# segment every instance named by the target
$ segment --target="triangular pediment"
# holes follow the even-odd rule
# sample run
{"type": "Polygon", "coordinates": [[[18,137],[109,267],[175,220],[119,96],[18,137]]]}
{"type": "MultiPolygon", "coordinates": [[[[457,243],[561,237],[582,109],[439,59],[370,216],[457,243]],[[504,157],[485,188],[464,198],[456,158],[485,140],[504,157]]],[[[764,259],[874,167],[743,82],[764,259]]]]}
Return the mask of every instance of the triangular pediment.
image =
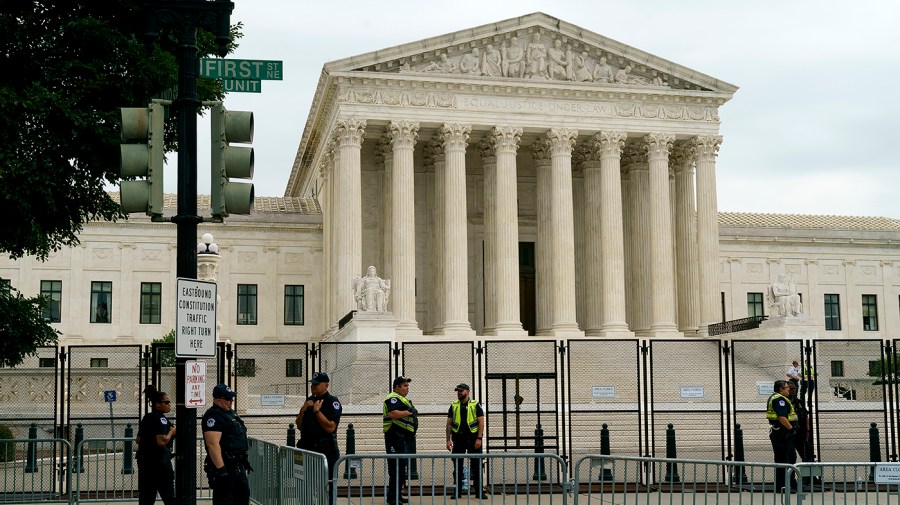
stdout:
{"type": "Polygon", "coordinates": [[[436,78],[486,80],[530,80],[616,87],[643,88],[649,90],[680,90],[707,91],[731,95],[738,87],[542,13],[528,15],[327,63],[324,70],[328,73],[349,72],[406,74],[436,78]]]}

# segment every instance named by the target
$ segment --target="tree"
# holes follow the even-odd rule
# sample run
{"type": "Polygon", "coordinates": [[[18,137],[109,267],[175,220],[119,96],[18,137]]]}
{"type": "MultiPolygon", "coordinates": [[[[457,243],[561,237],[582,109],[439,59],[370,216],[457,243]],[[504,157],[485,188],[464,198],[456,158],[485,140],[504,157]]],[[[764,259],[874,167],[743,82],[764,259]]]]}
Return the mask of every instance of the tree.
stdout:
{"type": "Polygon", "coordinates": [[[871,361],[868,373],[869,377],[877,377],[878,379],[873,382],[873,385],[878,385],[886,383],[891,385],[895,382],[898,371],[900,371],[900,360],[897,355],[888,355],[887,359],[883,358],[875,361],[871,361]]]}
{"type": "MultiPolygon", "coordinates": [[[[150,99],[177,85],[176,36],[163,32],[157,44],[149,51],[139,36],[146,30],[140,0],[105,2],[93,0],[4,0],[0,5],[0,64],[5,69],[0,75],[0,216],[0,251],[15,259],[31,254],[44,261],[51,251],[78,244],[78,235],[87,221],[127,218],[104,188],[119,181],[120,107],[146,106],[150,99]]],[[[0,321],[26,323],[25,316],[37,314],[38,298],[23,299],[11,296],[3,300],[0,315],[0,321]]],[[[197,90],[202,100],[219,100],[224,96],[219,82],[200,79],[197,90]]],[[[198,29],[199,55],[213,55],[216,47],[214,35],[198,29]]],[[[18,342],[24,329],[4,324],[0,342],[18,342]]],[[[38,335],[46,335],[53,329],[38,316],[28,327],[45,326],[38,335]]],[[[174,149],[174,121],[167,123],[167,148],[174,149]]],[[[241,23],[232,26],[233,39],[240,38],[241,23]]]]}
{"type": "Polygon", "coordinates": [[[0,289],[0,366],[7,367],[14,367],[22,363],[25,357],[34,354],[39,347],[53,345],[57,342],[58,334],[49,324],[44,321],[43,312],[47,305],[47,300],[40,297],[30,299],[25,297],[14,288],[0,289]]]}

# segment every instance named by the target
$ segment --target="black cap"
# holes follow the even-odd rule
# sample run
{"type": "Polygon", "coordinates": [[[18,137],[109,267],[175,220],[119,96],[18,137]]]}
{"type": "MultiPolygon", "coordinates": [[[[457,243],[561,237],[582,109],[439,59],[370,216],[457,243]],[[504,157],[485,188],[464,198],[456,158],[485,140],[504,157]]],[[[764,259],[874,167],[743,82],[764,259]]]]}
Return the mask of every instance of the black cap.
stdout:
{"type": "Polygon", "coordinates": [[[470,387],[466,384],[464,383],[460,383],[455,387],[455,391],[470,390],[470,387]]]}
{"type": "Polygon", "coordinates": [[[313,374],[311,381],[310,379],[310,384],[315,385],[322,383],[329,383],[330,381],[329,377],[327,373],[321,372],[317,372],[313,374]]]}
{"type": "Polygon", "coordinates": [[[411,382],[412,379],[406,376],[401,375],[394,379],[393,383],[393,387],[396,387],[403,384],[411,382]]]}
{"type": "Polygon", "coordinates": [[[222,398],[227,399],[233,399],[236,397],[236,393],[230,389],[229,385],[221,384],[217,384],[213,389],[212,395],[214,399],[222,398]]]}

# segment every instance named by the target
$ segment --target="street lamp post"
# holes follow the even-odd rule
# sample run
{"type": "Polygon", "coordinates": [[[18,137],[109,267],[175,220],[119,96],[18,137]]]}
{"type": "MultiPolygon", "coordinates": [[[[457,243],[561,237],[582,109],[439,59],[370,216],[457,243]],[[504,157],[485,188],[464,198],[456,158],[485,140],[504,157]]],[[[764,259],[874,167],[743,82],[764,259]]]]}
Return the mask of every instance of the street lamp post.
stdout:
{"type": "MultiPolygon", "coordinates": [[[[153,43],[158,36],[158,27],[177,29],[179,40],[178,69],[178,95],[173,104],[178,112],[178,158],[177,215],[171,218],[177,225],[177,277],[197,279],[196,239],[198,223],[202,221],[197,212],[197,116],[201,103],[197,93],[197,79],[199,72],[196,31],[199,27],[214,33],[218,44],[217,53],[221,58],[227,55],[230,37],[230,18],[234,5],[231,1],[179,0],[147,0],[144,5],[147,22],[146,38],[148,43],[153,43]]],[[[176,360],[176,417],[178,421],[178,432],[175,462],[176,500],[179,505],[196,505],[196,436],[196,410],[185,406],[185,357],[176,360]]]]}

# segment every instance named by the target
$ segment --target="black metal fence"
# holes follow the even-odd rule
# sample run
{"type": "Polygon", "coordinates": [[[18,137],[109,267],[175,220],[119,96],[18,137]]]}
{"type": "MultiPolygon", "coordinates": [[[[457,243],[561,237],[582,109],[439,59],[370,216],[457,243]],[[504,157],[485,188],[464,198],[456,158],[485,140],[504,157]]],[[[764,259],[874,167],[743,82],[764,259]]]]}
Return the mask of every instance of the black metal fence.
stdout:
{"type": "MultiPolygon", "coordinates": [[[[305,398],[311,373],[322,369],[331,375],[330,389],[344,405],[339,439],[344,452],[348,426],[354,426],[357,453],[382,453],[381,408],[393,377],[401,372],[413,378],[410,396],[421,416],[417,447],[420,452],[442,452],[447,411],[456,394],[452,390],[459,381],[471,384],[473,397],[483,402],[487,420],[485,447],[488,452],[548,452],[571,460],[601,451],[601,433],[608,433],[610,449],[613,455],[663,457],[671,450],[684,459],[733,460],[737,451],[735,432],[740,427],[746,461],[771,461],[764,407],[775,380],[784,379],[792,360],[799,361],[806,374],[804,402],[811,412],[812,426],[808,456],[815,461],[868,461],[870,457],[870,424],[876,423],[881,459],[897,462],[900,443],[896,341],[864,340],[613,340],[583,339],[428,341],[415,342],[289,343],[219,345],[218,358],[207,360],[207,395],[215,383],[228,382],[238,393],[236,407],[253,437],[281,443],[305,398]],[[673,429],[677,446],[666,444],[673,429]]],[[[43,348],[15,369],[0,369],[0,423],[10,428],[15,438],[27,438],[33,422],[37,438],[61,437],[74,442],[75,427],[80,424],[85,437],[122,437],[129,423],[135,429],[146,408],[141,392],[148,382],[170,393],[175,391],[174,357],[171,343],[148,346],[82,346],[43,348]],[[109,402],[108,391],[115,392],[115,402],[109,402]]]]}

